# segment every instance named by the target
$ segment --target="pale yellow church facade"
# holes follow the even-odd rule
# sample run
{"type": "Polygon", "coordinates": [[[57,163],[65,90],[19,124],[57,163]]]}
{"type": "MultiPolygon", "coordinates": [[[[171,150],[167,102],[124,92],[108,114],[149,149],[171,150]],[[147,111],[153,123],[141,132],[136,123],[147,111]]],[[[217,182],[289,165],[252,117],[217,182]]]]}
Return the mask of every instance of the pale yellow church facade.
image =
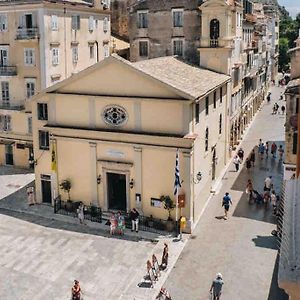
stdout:
{"type": "Polygon", "coordinates": [[[198,218],[214,185],[220,176],[228,159],[228,88],[230,77],[225,75],[188,65],[174,57],[163,57],[135,63],[131,63],[116,55],[112,56],[49,88],[33,98],[33,134],[35,159],[36,193],[38,202],[53,204],[54,199],[60,194],[65,200],[67,196],[58,186],[66,178],[72,182],[71,197],[72,201],[81,201],[87,205],[94,204],[105,211],[118,210],[127,211],[136,206],[143,215],[166,219],[169,214],[156,200],[163,195],[168,195],[174,200],[174,179],[176,152],[179,151],[179,166],[182,185],[179,194],[185,195],[185,206],[182,213],[187,219],[190,230],[198,218]],[[55,167],[51,162],[55,155],[55,167]]]}

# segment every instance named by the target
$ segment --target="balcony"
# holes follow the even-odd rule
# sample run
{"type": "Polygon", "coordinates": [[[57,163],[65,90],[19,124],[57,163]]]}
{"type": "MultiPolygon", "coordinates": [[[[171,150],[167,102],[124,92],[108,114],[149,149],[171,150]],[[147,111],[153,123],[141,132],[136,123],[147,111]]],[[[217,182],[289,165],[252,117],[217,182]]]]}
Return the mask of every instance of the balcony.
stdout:
{"type": "Polygon", "coordinates": [[[37,39],[39,37],[38,28],[36,27],[32,27],[34,28],[18,28],[17,30],[16,39],[19,40],[24,40],[37,39]]]}
{"type": "Polygon", "coordinates": [[[0,76],[13,76],[17,75],[17,67],[15,66],[8,66],[0,65],[0,76]]]}
{"type": "Polygon", "coordinates": [[[25,109],[24,103],[23,105],[21,102],[17,103],[16,102],[12,103],[8,102],[0,102],[0,109],[9,110],[21,111],[21,110],[25,109]]]}

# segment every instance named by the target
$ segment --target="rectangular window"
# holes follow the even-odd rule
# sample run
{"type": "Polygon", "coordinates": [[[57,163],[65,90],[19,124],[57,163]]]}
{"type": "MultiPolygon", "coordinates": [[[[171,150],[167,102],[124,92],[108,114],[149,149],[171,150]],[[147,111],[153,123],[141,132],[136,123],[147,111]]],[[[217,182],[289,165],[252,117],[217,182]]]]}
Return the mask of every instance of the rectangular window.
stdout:
{"type": "Polygon", "coordinates": [[[205,152],[208,151],[209,145],[209,130],[210,129],[206,128],[205,135],[205,152]]]}
{"type": "Polygon", "coordinates": [[[138,28],[148,28],[148,12],[139,12],[137,13],[138,17],[138,28]]]}
{"type": "Polygon", "coordinates": [[[90,59],[94,59],[94,45],[90,45],[89,47],[90,59]]]}
{"type": "Polygon", "coordinates": [[[173,55],[183,56],[183,40],[173,40],[173,55]]]}
{"type": "Polygon", "coordinates": [[[49,132],[45,131],[41,131],[40,129],[39,134],[39,148],[42,150],[49,150],[49,132]]]}
{"type": "Polygon", "coordinates": [[[215,110],[216,106],[217,98],[216,91],[214,91],[213,98],[213,107],[215,110]]]}
{"type": "Polygon", "coordinates": [[[209,113],[209,98],[208,95],[205,99],[205,112],[207,116],[209,113]]]}
{"type": "Polygon", "coordinates": [[[148,57],[148,41],[139,41],[139,55],[142,57],[148,57]]]}
{"type": "Polygon", "coordinates": [[[80,28],[80,16],[78,15],[73,15],[71,20],[71,24],[72,30],[79,30],[80,28]]]}
{"type": "Polygon", "coordinates": [[[26,97],[28,98],[32,97],[35,93],[35,79],[27,79],[26,82],[26,97]]]}
{"type": "Polygon", "coordinates": [[[28,117],[27,121],[28,119],[28,133],[31,134],[32,134],[32,117],[28,117]]]}
{"type": "Polygon", "coordinates": [[[59,48],[53,48],[51,49],[52,55],[52,65],[54,65],[54,66],[59,64],[59,48]]]}
{"type": "Polygon", "coordinates": [[[9,88],[9,82],[3,81],[1,83],[1,88],[2,102],[6,104],[9,104],[10,99],[9,88]]]}
{"type": "Polygon", "coordinates": [[[298,134],[299,133],[295,132],[293,134],[293,139],[292,152],[293,154],[297,154],[297,142],[298,134]]]}
{"type": "Polygon", "coordinates": [[[77,46],[73,46],[72,49],[72,60],[75,65],[78,61],[78,48],[77,46]]]}
{"type": "Polygon", "coordinates": [[[220,104],[222,104],[222,102],[223,98],[222,100],[223,94],[223,90],[221,86],[220,91],[220,104]]]}
{"type": "Polygon", "coordinates": [[[27,66],[31,66],[35,65],[35,49],[31,48],[25,48],[24,51],[24,64],[27,66]]]}
{"type": "Polygon", "coordinates": [[[7,15],[4,14],[0,14],[0,31],[4,31],[7,30],[7,15]]]}
{"type": "Polygon", "coordinates": [[[105,17],[103,21],[103,31],[106,32],[108,31],[109,26],[109,22],[108,17],[105,17]]]}
{"type": "Polygon", "coordinates": [[[93,31],[94,30],[94,26],[95,22],[94,21],[94,17],[92,16],[90,16],[88,22],[88,29],[89,31],[93,31]]]}
{"type": "Polygon", "coordinates": [[[48,120],[48,110],[47,103],[37,103],[37,110],[38,116],[38,120],[48,120]]]}
{"type": "Polygon", "coordinates": [[[11,116],[9,115],[4,115],[2,116],[3,120],[3,128],[2,126],[3,131],[11,131],[11,116]]]}
{"type": "Polygon", "coordinates": [[[183,27],[183,11],[182,9],[180,10],[173,10],[173,27],[183,27]]]}
{"type": "Polygon", "coordinates": [[[106,44],[104,46],[104,56],[105,58],[109,57],[110,53],[109,52],[109,46],[110,45],[106,44]]]}
{"type": "Polygon", "coordinates": [[[196,103],[195,110],[195,119],[197,125],[199,122],[200,107],[199,103],[196,103]]]}
{"type": "Polygon", "coordinates": [[[57,31],[58,29],[58,16],[56,15],[52,15],[51,18],[51,30],[53,31],[57,31]]]}

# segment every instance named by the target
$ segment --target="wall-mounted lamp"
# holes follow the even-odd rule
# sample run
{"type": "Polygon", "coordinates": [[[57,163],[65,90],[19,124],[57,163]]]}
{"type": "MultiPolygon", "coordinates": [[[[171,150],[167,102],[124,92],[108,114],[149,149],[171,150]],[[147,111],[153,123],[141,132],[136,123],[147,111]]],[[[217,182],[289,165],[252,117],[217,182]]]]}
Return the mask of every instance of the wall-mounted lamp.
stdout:
{"type": "Polygon", "coordinates": [[[198,184],[202,179],[202,173],[199,171],[196,175],[196,180],[193,179],[194,184],[198,184]]]}
{"type": "Polygon", "coordinates": [[[101,175],[98,175],[97,178],[97,184],[100,184],[101,182],[101,175]]]}
{"type": "Polygon", "coordinates": [[[134,185],[134,181],[132,178],[129,183],[130,190],[131,189],[132,189],[134,185]]]}

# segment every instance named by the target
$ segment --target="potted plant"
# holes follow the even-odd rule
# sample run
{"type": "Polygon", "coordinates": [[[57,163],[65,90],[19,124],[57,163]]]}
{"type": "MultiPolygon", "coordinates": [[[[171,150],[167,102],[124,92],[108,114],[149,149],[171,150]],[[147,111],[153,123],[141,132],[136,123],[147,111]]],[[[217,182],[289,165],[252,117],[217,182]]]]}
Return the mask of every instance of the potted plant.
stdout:
{"type": "Polygon", "coordinates": [[[60,186],[61,189],[68,194],[67,207],[68,211],[69,210],[72,208],[72,205],[70,197],[70,191],[72,187],[71,181],[68,179],[66,179],[62,181],[59,186],[60,186]]]}
{"type": "Polygon", "coordinates": [[[160,198],[163,204],[165,210],[166,209],[168,211],[167,228],[167,230],[171,232],[172,231],[174,230],[174,223],[171,217],[171,212],[176,206],[173,200],[168,195],[166,196],[161,196],[161,198],[160,198]]]}

